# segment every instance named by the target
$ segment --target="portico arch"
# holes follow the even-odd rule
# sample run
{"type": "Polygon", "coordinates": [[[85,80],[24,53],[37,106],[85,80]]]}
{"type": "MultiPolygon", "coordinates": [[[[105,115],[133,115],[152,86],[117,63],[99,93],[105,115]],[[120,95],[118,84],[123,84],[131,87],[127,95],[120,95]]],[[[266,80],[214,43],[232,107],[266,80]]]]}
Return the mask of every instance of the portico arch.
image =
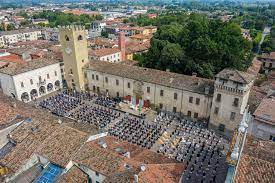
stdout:
{"type": "Polygon", "coordinates": [[[55,89],[60,89],[60,81],[58,80],[56,82],[55,80],[54,86],[55,84],[55,89]]]}
{"type": "Polygon", "coordinates": [[[21,98],[21,100],[25,102],[29,101],[29,94],[27,92],[23,92],[25,93],[22,93],[21,98]]]}
{"type": "Polygon", "coordinates": [[[50,82],[47,86],[47,91],[50,92],[53,90],[53,84],[51,83],[50,82]]]}
{"type": "Polygon", "coordinates": [[[46,89],[45,86],[41,86],[39,89],[39,94],[42,95],[46,93],[46,89]]]}
{"type": "Polygon", "coordinates": [[[30,93],[31,99],[32,100],[36,98],[37,96],[38,98],[38,93],[36,89],[32,89],[30,93]]]}

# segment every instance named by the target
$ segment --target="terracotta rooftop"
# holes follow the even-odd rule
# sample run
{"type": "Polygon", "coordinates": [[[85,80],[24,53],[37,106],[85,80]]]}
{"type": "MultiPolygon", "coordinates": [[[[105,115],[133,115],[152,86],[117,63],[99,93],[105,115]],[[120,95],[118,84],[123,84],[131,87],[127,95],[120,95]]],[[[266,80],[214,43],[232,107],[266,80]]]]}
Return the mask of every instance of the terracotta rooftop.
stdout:
{"type": "Polygon", "coordinates": [[[35,153],[42,155],[48,159],[53,163],[57,164],[63,167],[65,167],[73,156],[77,151],[84,143],[87,139],[88,138],[88,134],[73,128],[69,127],[65,124],[63,124],[58,128],[45,139],[35,151],[35,153]]]}
{"type": "Polygon", "coordinates": [[[247,73],[251,74],[256,76],[259,72],[261,68],[262,62],[260,61],[255,57],[252,62],[252,65],[247,69],[247,73]]]}
{"type": "Polygon", "coordinates": [[[10,54],[6,56],[0,56],[0,61],[8,63],[12,63],[21,64],[26,62],[22,60],[18,55],[14,54],[10,54]]]}
{"type": "Polygon", "coordinates": [[[266,91],[262,89],[263,88],[257,86],[253,86],[251,90],[250,91],[248,103],[249,107],[249,112],[250,110],[253,114],[254,112],[260,104],[261,102],[267,94],[268,89],[267,91],[266,89],[266,91]]]}
{"type": "Polygon", "coordinates": [[[26,47],[29,48],[33,47],[41,49],[47,49],[51,46],[53,45],[57,45],[59,43],[55,42],[46,40],[35,40],[31,41],[19,42],[12,44],[14,47],[18,47],[22,49],[22,48],[26,47]]]}
{"type": "Polygon", "coordinates": [[[249,73],[236,70],[230,69],[225,69],[223,70],[216,75],[217,78],[220,78],[233,81],[240,83],[247,84],[254,80],[255,79],[255,75],[249,74],[249,73]]]}
{"type": "Polygon", "coordinates": [[[141,34],[136,34],[131,36],[130,37],[130,38],[139,39],[144,39],[142,40],[147,39],[151,39],[152,36],[148,36],[141,34]]]}
{"type": "MultiPolygon", "coordinates": [[[[2,129],[12,124],[12,120],[16,118],[17,115],[20,115],[26,117],[30,117],[33,111],[31,110],[26,110],[23,108],[22,107],[22,103],[18,101],[16,101],[10,97],[3,95],[5,94],[0,93],[0,110],[1,108],[0,117],[0,129],[2,129]]],[[[31,109],[30,107],[29,109],[31,109]]]]}
{"type": "Polygon", "coordinates": [[[90,48],[89,53],[89,55],[99,57],[101,57],[114,54],[117,53],[121,52],[120,51],[119,49],[115,48],[102,48],[104,49],[92,50],[90,48]]]}
{"type": "Polygon", "coordinates": [[[60,125],[58,122],[58,118],[43,110],[24,103],[20,101],[15,101],[9,97],[0,94],[0,105],[1,111],[0,116],[2,128],[10,125],[10,119],[12,119],[18,114],[22,115],[22,119],[31,118],[31,121],[27,120],[25,121],[10,133],[10,137],[16,144],[13,150],[0,160],[0,164],[8,168],[9,173],[11,174],[15,172],[35,153],[48,158],[54,163],[64,166],[66,165],[74,154],[86,140],[89,135],[98,133],[96,129],[88,130],[90,129],[85,127],[81,127],[81,125],[68,119],[62,119],[63,123],[60,125]],[[85,130],[81,130],[85,128],[85,130]]]}
{"type": "Polygon", "coordinates": [[[234,182],[239,183],[247,182],[249,183],[260,182],[264,183],[275,182],[275,143],[270,141],[258,141],[249,136],[246,141],[244,148],[244,150],[241,156],[240,163],[238,167],[236,176],[234,182]]]}
{"type": "Polygon", "coordinates": [[[146,167],[145,171],[141,172],[138,174],[140,183],[149,183],[149,182],[153,183],[157,182],[162,183],[172,183],[179,182],[180,179],[182,175],[184,169],[184,165],[181,163],[176,163],[172,164],[156,164],[158,165],[152,164],[146,165],[146,167]]]}
{"type": "Polygon", "coordinates": [[[275,52],[271,52],[270,54],[261,54],[263,55],[259,56],[260,60],[261,58],[264,59],[272,59],[270,60],[275,61],[275,52]]]}
{"type": "Polygon", "coordinates": [[[131,66],[126,64],[115,64],[107,62],[93,61],[85,66],[87,70],[93,70],[109,74],[118,76],[132,79],[145,82],[158,84],[164,86],[171,87],[204,94],[205,92],[205,88],[208,87],[210,88],[210,95],[213,91],[214,82],[213,80],[196,77],[190,76],[169,72],[135,66],[131,66]]]}
{"type": "Polygon", "coordinates": [[[127,42],[126,43],[126,53],[135,53],[147,51],[150,47],[150,42],[143,43],[136,41],[129,41],[127,42]]]}
{"type": "Polygon", "coordinates": [[[114,137],[107,136],[87,143],[80,149],[73,160],[74,161],[102,174],[108,177],[112,177],[116,174],[124,174],[126,169],[125,168],[125,164],[129,165],[131,171],[137,174],[141,171],[139,166],[143,164],[147,167],[147,164],[149,169],[144,171],[144,180],[151,182],[162,182],[166,176],[174,180],[179,180],[183,171],[184,167],[184,163],[177,163],[174,159],[170,159],[160,154],[154,152],[129,143],[125,141],[122,141],[114,137]],[[107,148],[103,148],[99,143],[99,141],[107,143],[107,148]],[[130,152],[130,158],[124,157],[122,152],[130,152]],[[155,176],[153,178],[149,178],[149,174],[153,172],[155,176]],[[165,174],[163,174],[163,170],[167,170],[165,174]],[[175,172],[180,172],[177,174],[173,173],[175,172]]]}
{"type": "Polygon", "coordinates": [[[59,63],[59,60],[46,58],[39,58],[34,60],[26,62],[23,64],[11,64],[8,66],[0,69],[0,73],[3,73],[9,75],[15,75],[26,72],[36,69],[44,67],[50,65],[54,64],[59,63]]]}
{"type": "Polygon", "coordinates": [[[102,46],[111,47],[115,46],[116,43],[113,41],[109,39],[98,37],[100,38],[90,39],[89,38],[88,43],[91,45],[102,46]]]}
{"type": "Polygon", "coordinates": [[[267,123],[273,125],[275,125],[275,97],[267,97],[262,100],[260,104],[256,110],[253,115],[254,115],[256,120],[267,123]]]}
{"type": "Polygon", "coordinates": [[[88,181],[88,175],[78,168],[78,167],[74,166],[68,170],[69,171],[59,177],[57,181],[57,183],[87,183],[88,181]]]}

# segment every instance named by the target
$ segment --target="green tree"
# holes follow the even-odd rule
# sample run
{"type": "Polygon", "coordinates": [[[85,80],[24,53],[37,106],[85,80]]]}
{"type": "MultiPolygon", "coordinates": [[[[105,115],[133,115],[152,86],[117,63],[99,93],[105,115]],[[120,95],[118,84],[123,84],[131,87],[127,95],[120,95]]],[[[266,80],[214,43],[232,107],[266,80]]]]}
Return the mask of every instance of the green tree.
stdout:
{"type": "Polygon", "coordinates": [[[195,14],[191,14],[187,19],[185,14],[167,16],[166,14],[164,19],[174,21],[169,23],[165,21],[163,25],[160,26],[151,41],[151,47],[139,64],[142,66],[164,70],[168,69],[174,72],[186,74],[191,74],[195,72],[200,76],[208,78],[213,78],[215,74],[225,68],[232,68],[241,70],[245,70],[251,63],[251,50],[252,46],[250,42],[244,39],[241,34],[240,26],[232,22],[228,23],[224,23],[218,20],[210,20],[201,15],[195,14]]]}

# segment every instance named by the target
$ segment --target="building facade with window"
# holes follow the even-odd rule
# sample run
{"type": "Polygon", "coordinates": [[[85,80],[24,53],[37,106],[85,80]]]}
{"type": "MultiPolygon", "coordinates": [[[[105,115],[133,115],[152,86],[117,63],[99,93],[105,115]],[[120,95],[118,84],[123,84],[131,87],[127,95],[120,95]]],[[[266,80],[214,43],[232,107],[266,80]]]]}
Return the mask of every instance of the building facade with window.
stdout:
{"type": "Polygon", "coordinates": [[[42,34],[40,29],[23,29],[21,30],[3,31],[0,34],[1,39],[4,46],[7,46],[14,43],[29,41],[34,41],[40,39],[42,39],[42,34]]]}
{"type": "Polygon", "coordinates": [[[60,65],[59,61],[44,58],[29,61],[23,64],[9,64],[4,67],[0,68],[0,90],[5,94],[13,97],[19,100],[26,102],[33,100],[53,92],[62,88],[62,78],[60,69],[60,65]]]}
{"type": "Polygon", "coordinates": [[[231,134],[233,130],[237,127],[247,106],[247,104],[251,88],[253,85],[255,77],[254,75],[239,71],[229,69],[225,69],[218,73],[215,78],[214,92],[211,110],[210,119],[210,126],[226,134],[231,134]]]}
{"type": "Polygon", "coordinates": [[[189,76],[168,72],[134,66],[130,66],[125,64],[115,64],[104,62],[95,62],[87,64],[84,70],[87,74],[87,79],[90,90],[94,92],[107,93],[112,97],[122,97],[137,104],[141,102],[147,106],[153,105],[161,109],[181,114],[194,119],[205,119],[210,121],[209,126],[228,136],[237,128],[247,104],[250,90],[254,80],[254,76],[244,72],[226,69],[217,74],[215,81],[194,76],[189,76]]]}
{"type": "Polygon", "coordinates": [[[87,80],[90,88],[93,92],[108,93],[109,96],[116,97],[122,97],[137,104],[140,102],[144,105],[148,107],[152,104],[161,109],[178,113],[197,119],[207,119],[210,114],[210,108],[212,100],[213,90],[213,81],[197,77],[189,76],[168,72],[144,68],[122,64],[117,64],[95,61],[88,64],[84,69],[87,74],[87,80]],[[189,101],[191,97],[193,100],[189,101]]]}
{"type": "Polygon", "coordinates": [[[254,119],[251,125],[251,132],[250,130],[251,135],[264,140],[270,140],[275,142],[275,98],[274,96],[270,96],[263,99],[260,104],[256,110],[253,115],[254,119]]]}

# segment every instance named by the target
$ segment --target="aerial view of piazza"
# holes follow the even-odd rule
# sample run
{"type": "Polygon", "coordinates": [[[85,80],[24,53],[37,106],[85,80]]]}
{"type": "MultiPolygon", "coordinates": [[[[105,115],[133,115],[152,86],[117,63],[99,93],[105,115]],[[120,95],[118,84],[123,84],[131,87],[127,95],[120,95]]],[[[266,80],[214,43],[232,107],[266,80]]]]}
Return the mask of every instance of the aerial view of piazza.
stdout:
{"type": "Polygon", "coordinates": [[[0,0],[0,183],[275,183],[275,0],[0,0]]]}

